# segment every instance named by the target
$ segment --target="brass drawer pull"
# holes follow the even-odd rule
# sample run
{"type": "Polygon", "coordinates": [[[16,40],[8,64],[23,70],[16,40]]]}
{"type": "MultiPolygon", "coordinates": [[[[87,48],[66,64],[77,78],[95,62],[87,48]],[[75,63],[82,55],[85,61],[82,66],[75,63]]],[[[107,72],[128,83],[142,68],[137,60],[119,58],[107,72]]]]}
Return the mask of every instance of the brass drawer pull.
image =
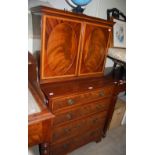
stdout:
{"type": "Polygon", "coordinates": [[[68,144],[64,144],[63,147],[65,149],[69,148],[68,147],[68,144]]]}
{"type": "Polygon", "coordinates": [[[81,128],[81,125],[79,124],[78,123],[77,128],[81,128]]]}
{"type": "Polygon", "coordinates": [[[99,96],[102,97],[104,96],[104,93],[103,92],[99,92],[99,96]]]}
{"type": "Polygon", "coordinates": [[[97,133],[94,131],[90,133],[90,136],[93,136],[97,133]]]}
{"type": "Polygon", "coordinates": [[[96,123],[98,119],[97,118],[93,120],[93,124],[95,124],[96,123]]]}
{"type": "Polygon", "coordinates": [[[96,109],[101,109],[102,107],[102,105],[98,105],[97,104],[96,109]]]}
{"type": "Polygon", "coordinates": [[[71,114],[67,114],[66,116],[68,119],[72,119],[72,115],[71,114]]]}
{"type": "Polygon", "coordinates": [[[55,132],[53,135],[54,140],[56,137],[57,139],[57,134],[55,132]]]}
{"type": "Polygon", "coordinates": [[[70,129],[66,128],[65,127],[64,132],[69,133],[70,131],[70,129]]]}
{"type": "Polygon", "coordinates": [[[72,99],[68,99],[68,102],[67,100],[68,105],[72,105],[76,102],[72,99]]]}

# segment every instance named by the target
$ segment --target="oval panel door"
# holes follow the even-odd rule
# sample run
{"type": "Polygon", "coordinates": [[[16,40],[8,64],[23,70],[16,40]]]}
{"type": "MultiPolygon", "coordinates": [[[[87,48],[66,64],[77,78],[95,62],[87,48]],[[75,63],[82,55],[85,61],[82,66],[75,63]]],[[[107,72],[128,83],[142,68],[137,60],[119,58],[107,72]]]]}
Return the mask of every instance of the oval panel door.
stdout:
{"type": "Polygon", "coordinates": [[[100,73],[98,74],[102,74],[104,66],[106,53],[107,53],[107,49],[109,37],[109,33],[108,28],[94,26],[90,25],[86,25],[86,29],[84,39],[83,50],[81,56],[80,73],[80,75],[95,74],[100,73]]]}
{"type": "Polygon", "coordinates": [[[68,76],[75,76],[77,71],[77,64],[78,48],[80,31],[80,27],[81,27],[80,23],[75,22],[71,21],[71,22],[67,20],[63,19],[61,21],[60,17],[59,20],[49,17],[44,19],[45,23],[45,32],[43,33],[45,36],[45,41],[42,52],[43,56],[42,65],[42,79],[49,79],[68,76]]]}

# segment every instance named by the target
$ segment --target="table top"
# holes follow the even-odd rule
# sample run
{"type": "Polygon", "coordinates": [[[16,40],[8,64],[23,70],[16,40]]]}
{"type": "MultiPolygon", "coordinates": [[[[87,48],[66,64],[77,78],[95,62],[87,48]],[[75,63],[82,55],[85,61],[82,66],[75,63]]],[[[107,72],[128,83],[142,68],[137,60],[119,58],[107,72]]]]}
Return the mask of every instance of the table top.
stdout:
{"type": "Polygon", "coordinates": [[[37,103],[37,102],[33,96],[30,90],[28,90],[28,112],[29,116],[31,114],[37,113],[42,111],[41,110],[37,103]]]}

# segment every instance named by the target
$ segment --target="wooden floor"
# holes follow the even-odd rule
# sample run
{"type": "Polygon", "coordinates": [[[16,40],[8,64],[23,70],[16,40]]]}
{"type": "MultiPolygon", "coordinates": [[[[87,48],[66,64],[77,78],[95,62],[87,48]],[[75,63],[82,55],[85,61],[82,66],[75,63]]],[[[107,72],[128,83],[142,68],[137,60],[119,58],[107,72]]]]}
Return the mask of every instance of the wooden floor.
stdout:
{"type": "MultiPolygon", "coordinates": [[[[78,149],[68,154],[69,155],[125,155],[126,153],[126,126],[124,125],[117,128],[113,129],[112,129],[108,131],[106,137],[102,139],[99,143],[93,142],[90,143],[81,147],[78,149]]],[[[39,155],[38,151],[38,147],[36,146],[30,149],[29,150],[29,155],[39,155]]]]}

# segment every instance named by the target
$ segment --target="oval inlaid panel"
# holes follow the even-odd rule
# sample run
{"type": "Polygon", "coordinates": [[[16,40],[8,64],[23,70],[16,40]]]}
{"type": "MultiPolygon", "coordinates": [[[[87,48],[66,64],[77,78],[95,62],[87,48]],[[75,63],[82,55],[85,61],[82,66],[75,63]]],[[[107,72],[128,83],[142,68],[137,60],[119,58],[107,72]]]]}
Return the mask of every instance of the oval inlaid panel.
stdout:
{"type": "Polygon", "coordinates": [[[77,42],[76,35],[73,29],[69,24],[65,23],[61,23],[54,27],[54,28],[50,34],[48,39],[47,46],[47,58],[46,67],[48,67],[48,70],[47,68],[46,73],[51,76],[54,75],[62,75],[66,73],[71,67],[75,59],[76,55],[77,42]]]}
{"type": "Polygon", "coordinates": [[[94,29],[90,35],[89,35],[87,40],[86,41],[84,49],[85,53],[84,60],[85,67],[89,72],[93,72],[96,71],[103,61],[105,53],[106,45],[106,40],[104,32],[100,29],[94,29]]]}

